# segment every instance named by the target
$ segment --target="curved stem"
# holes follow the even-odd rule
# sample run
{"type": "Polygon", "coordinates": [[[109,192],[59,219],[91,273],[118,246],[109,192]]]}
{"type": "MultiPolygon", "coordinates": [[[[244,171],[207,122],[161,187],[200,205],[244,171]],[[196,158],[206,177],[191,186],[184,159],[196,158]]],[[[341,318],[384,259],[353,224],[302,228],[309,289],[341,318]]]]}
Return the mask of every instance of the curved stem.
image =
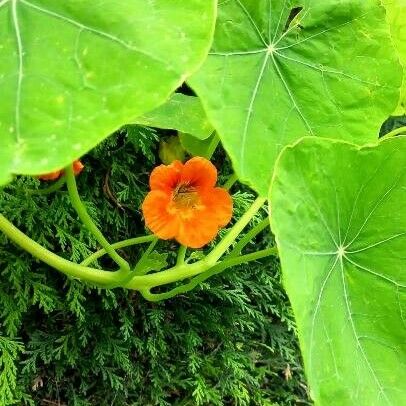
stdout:
{"type": "Polygon", "coordinates": [[[235,224],[228,233],[219,243],[208,255],[206,259],[212,266],[216,263],[232,244],[236,239],[241,232],[260,209],[263,205],[267,199],[260,197],[258,197],[253,203],[249,209],[244,214],[235,224]]]}
{"type": "Polygon", "coordinates": [[[231,267],[270,256],[277,255],[277,247],[263,250],[257,252],[226,260],[216,265],[207,271],[193,278],[189,283],[179,286],[165,293],[154,294],[150,292],[150,289],[141,290],[141,293],[145,299],[155,302],[171,298],[179,294],[188,292],[195,288],[197,285],[211,277],[220,273],[231,267]]]}
{"type": "Polygon", "coordinates": [[[178,265],[160,272],[153,273],[146,275],[135,275],[126,283],[121,287],[142,291],[140,290],[150,289],[154,287],[160,286],[179,281],[184,279],[193,277],[210,269],[211,265],[204,260],[202,260],[195,263],[178,265]]]}
{"type": "MultiPolygon", "coordinates": [[[[126,288],[142,291],[146,291],[152,288],[195,276],[203,273],[213,268],[213,264],[209,263],[205,259],[192,264],[184,264],[159,272],[147,275],[135,275],[127,283],[122,281],[129,275],[120,271],[110,272],[83,266],[67,260],[53,253],[40,245],[19,230],[2,215],[0,213],[0,230],[19,246],[35,257],[52,267],[68,276],[82,280],[104,288],[119,286],[126,288]]],[[[272,256],[272,251],[265,250],[243,256],[230,259],[218,265],[229,267],[250,260],[258,259],[263,256],[266,251],[272,256]]]]}
{"type": "Polygon", "coordinates": [[[231,189],[231,188],[238,180],[238,176],[234,173],[231,175],[230,175],[226,182],[222,187],[223,188],[227,190],[231,189]]]}
{"type": "Polygon", "coordinates": [[[66,177],[62,175],[62,177],[53,183],[53,184],[46,188],[42,189],[29,189],[25,191],[30,195],[47,195],[55,192],[59,190],[65,185],[66,181],[66,177]]]}
{"type": "MultiPolygon", "coordinates": [[[[128,247],[153,241],[156,237],[153,235],[149,235],[147,236],[143,236],[125,240],[112,244],[111,245],[112,248],[117,249],[128,247]]],[[[83,266],[86,266],[108,253],[104,250],[106,249],[102,249],[92,254],[79,264],[83,266]]]]}
{"type": "Polygon", "coordinates": [[[35,257],[59,271],[71,277],[80,279],[100,286],[112,284],[116,278],[116,273],[85,267],[62,258],[43,247],[27,236],[6,219],[3,215],[0,214],[0,230],[12,241],[35,257]]]}
{"type": "Polygon", "coordinates": [[[181,245],[179,248],[177,256],[177,260],[176,264],[179,265],[185,263],[185,259],[187,248],[186,246],[181,245]]]}
{"type": "Polygon", "coordinates": [[[381,136],[381,140],[384,139],[390,138],[401,134],[406,134],[406,126],[402,126],[402,127],[397,128],[386,134],[382,137],[381,136]]]}
{"type": "Polygon", "coordinates": [[[233,249],[230,254],[227,258],[231,258],[240,255],[240,254],[242,250],[249,242],[266,228],[270,225],[269,219],[268,217],[264,219],[254,227],[246,234],[240,239],[233,249]]]}
{"type": "Polygon", "coordinates": [[[65,170],[67,185],[72,204],[77,213],[79,217],[86,227],[90,230],[97,240],[114,261],[118,264],[121,270],[128,272],[130,271],[130,266],[127,261],[122,258],[114,249],[106,239],[91,218],[81,200],[78,192],[74,173],[72,165],[69,165],[65,170]]]}

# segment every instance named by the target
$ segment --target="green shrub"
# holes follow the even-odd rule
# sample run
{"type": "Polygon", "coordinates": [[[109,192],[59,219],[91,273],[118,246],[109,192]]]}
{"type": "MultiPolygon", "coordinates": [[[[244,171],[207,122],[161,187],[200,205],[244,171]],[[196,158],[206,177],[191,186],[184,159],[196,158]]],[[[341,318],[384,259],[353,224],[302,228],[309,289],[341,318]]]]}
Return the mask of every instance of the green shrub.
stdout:
{"type": "MultiPolygon", "coordinates": [[[[36,260],[0,236],[0,323],[0,404],[63,405],[288,405],[308,402],[290,306],[280,283],[279,264],[275,261],[257,262],[245,267],[233,268],[227,272],[204,283],[190,293],[157,304],[147,302],[137,293],[121,289],[101,290],[69,280],[36,260]]],[[[150,129],[141,127],[127,127],[84,158],[86,169],[78,178],[79,190],[89,211],[108,238],[115,241],[142,233],[144,229],[139,207],[147,189],[148,177],[157,154],[157,134],[150,129]]],[[[37,179],[20,177],[0,194],[0,210],[32,238],[61,255],[79,262],[98,248],[94,239],[81,225],[70,205],[65,189],[50,195],[29,194],[26,190],[45,187],[37,179]]],[[[160,244],[152,258],[163,263],[174,260],[176,244],[169,242],[160,244]]],[[[235,200],[237,217],[253,197],[247,192],[237,194],[235,200]]],[[[230,169],[223,152],[218,152],[214,161],[225,176],[230,169]]],[[[130,248],[121,253],[135,259],[142,253],[142,248],[130,248]]],[[[256,241],[257,246],[272,243],[266,234],[256,241]]],[[[103,258],[103,266],[115,267],[108,258],[103,258]]]]}

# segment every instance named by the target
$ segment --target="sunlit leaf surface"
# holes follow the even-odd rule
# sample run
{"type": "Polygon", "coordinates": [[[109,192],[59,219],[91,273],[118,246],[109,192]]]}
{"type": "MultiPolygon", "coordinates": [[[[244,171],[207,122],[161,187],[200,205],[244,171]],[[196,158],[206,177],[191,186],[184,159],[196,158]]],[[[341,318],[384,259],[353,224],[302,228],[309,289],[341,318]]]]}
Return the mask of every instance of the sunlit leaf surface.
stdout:
{"type": "Polygon", "coordinates": [[[379,0],[308,0],[303,2],[264,0],[231,0],[220,2],[214,43],[209,58],[189,82],[201,98],[210,120],[219,134],[240,178],[255,188],[262,195],[266,197],[272,173],[272,168],[278,154],[284,146],[307,134],[349,140],[360,144],[376,139],[382,122],[393,112],[398,101],[402,72],[395,52],[390,40],[389,28],[385,20],[385,11],[379,0]]]}
{"type": "Polygon", "coordinates": [[[117,128],[163,103],[169,96],[203,61],[209,49],[214,27],[216,0],[158,0],[154,1],[94,0],[0,0],[0,184],[4,184],[12,174],[38,174],[51,171],[66,165],[96,145],[117,128]]]}
{"type": "Polygon", "coordinates": [[[276,236],[283,272],[284,284],[290,298],[297,321],[301,346],[312,395],[317,405],[397,406],[406,404],[406,210],[406,136],[387,140],[376,146],[360,148],[343,142],[307,137],[294,146],[285,149],[276,165],[270,196],[272,229],[276,236]]]}

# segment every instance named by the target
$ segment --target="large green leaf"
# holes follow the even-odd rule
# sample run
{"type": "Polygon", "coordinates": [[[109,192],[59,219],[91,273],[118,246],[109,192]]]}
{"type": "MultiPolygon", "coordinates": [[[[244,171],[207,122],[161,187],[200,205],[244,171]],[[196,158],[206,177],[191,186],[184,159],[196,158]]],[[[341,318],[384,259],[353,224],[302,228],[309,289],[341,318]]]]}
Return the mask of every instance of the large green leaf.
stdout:
{"type": "Polygon", "coordinates": [[[1,88],[0,111],[0,185],[14,173],[37,174],[60,168],[90,149],[123,124],[163,103],[176,88],[202,63],[209,49],[213,33],[216,10],[216,0],[157,0],[153,1],[137,0],[0,0],[0,84],[1,88]]]}
{"type": "Polygon", "coordinates": [[[303,1],[245,0],[221,1],[213,48],[208,59],[200,70],[188,81],[200,97],[210,120],[216,129],[233,162],[240,179],[252,185],[262,195],[266,197],[274,163],[279,152],[284,146],[305,135],[314,135],[348,140],[360,143],[376,139],[380,125],[395,108],[399,95],[402,71],[390,41],[389,29],[385,19],[385,11],[378,0],[307,0],[303,1]],[[304,4],[302,11],[289,23],[292,8],[297,3],[304,4]]]}
{"type": "Polygon", "coordinates": [[[200,140],[206,139],[212,134],[214,130],[212,126],[209,122],[198,97],[191,96],[187,96],[183,94],[174,93],[168,101],[164,104],[142,116],[138,117],[135,121],[138,124],[164,129],[173,129],[181,132],[190,134],[200,140]]]}
{"type": "Polygon", "coordinates": [[[270,195],[272,229],[276,236],[283,272],[284,283],[292,304],[297,322],[301,346],[312,395],[317,405],[369,406],[402,405],[406,404],[406,201],[406,136],[386,140],[378,145],[361,148],[341,141],[306,137],[292,147],[286,147],[276,165],[270,195]]]}
{"type": "Polygon", "coordinates": [[[404,68],[404,76],[402,89],[399,107],[398,107],[396,114],[405,114],[406,108],[406,0],[382,0],[387,10],[387,19],[390,25],[392,37],[395,47],[398,52],[401,62],[404,68]]]}

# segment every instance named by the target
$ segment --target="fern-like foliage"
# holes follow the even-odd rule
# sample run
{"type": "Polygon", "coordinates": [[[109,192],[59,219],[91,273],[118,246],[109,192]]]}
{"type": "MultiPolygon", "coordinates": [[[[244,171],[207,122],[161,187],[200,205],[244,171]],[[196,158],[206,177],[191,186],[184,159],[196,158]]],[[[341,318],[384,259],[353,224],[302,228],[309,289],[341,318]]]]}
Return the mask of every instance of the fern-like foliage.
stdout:
{"type": "MultiPolygon", "coordinates": [[[[73,406],[116,405],[120,406],[207,405],[289,405],[307,401],[291,310],[280,283],[279,265],[276,260],[266,260],[235,268],[204,283],[191,292],[161,303],[148,303],[135,292],[123,290],[100,290],[69,279],[29,256],[0,234],[0,405],[27,405],[56,404],[73,406]]],[[[108,239],[115,241],[144,234],[140,206],[148,188],[148,178],[157,155],[158,140],[156,132],[150,129],[127,126],[82,159],[87,168],[78,178],[79,190],[88,209],[108,239]]],[[[71,207],[66,191],[62,189],[51,195],[31,195],[27,190],[43,188],[44,184],[33,178],[21,177],[0,193],[0,210],[27,234],[50,249],[71,260],[80,261],[100,247],[91,235],[83,227],[71,207]]],[[[148,266],[158,268],[176,259],[177,243],[161,241],[148,259],[148,266]]],[[[235,189],[235,218],[239,217],[253,198],[249,191],[235,189]]],[[[218,151],[214,160],[221,173],[220,180],[224,180],[231,170],[223,151],[218,151]]],[[[146,246],[124,249],[120,253],[130,261],[135,261],[145,250],[146,246]]],[[[272,237],[264,234],[254,242],[256,248],[272,244],[272,237]]],[[[116,266],[107,256],[98,263],[109,270],[116,266]]]]}

